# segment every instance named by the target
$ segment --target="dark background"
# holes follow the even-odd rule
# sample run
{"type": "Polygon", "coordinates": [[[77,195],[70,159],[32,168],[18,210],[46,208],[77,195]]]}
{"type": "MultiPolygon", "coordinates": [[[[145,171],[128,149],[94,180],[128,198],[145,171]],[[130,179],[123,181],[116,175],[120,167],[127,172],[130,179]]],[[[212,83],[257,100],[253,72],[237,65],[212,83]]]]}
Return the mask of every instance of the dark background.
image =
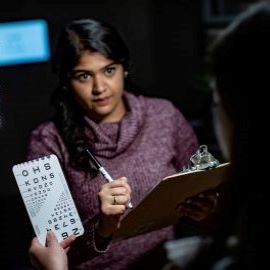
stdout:
{"type": "MultiPolygon", "coordinates": [[[[205,48],[217,31],[227,25],[233,16],[247,4],[255,1],[244,1],[228,0],[224,1],[198,0],[191,1],[185,0],[99,0],[77,1],[56,0],[51,3],[47,0],[8,0],[0,10],[0,22],[38,18],[45,18],[49,24],[51,45],[52,51],[59,30],[63,25],[73,19],[94,16],[105,20],[114,25],[121,33],[130,49],[132,61],[131,77],[139,86],[139,92],[146,95],[168,98],[179,108],[191,123],[197,133],[200,143],[209,145],[210,150],[219,156],[219,150],[216,144],[211,123],[210,110],[211,95],[203,81],[205,48]]],[[[28,265],[27,250],[30,243],[32,231],[14,179],[12,175],[11,169],[14,164],[25,161],[26,148],[30,131],[39,123],[50,117],[53,112],[49,104],[50,93],[56,84],[56,79],[51,72],[50,62],[0,67],[0,177],[1,181],[0,196],[1,213],[0,232],[0,264],[6,264],[0,269],[27,269],[28,265]]]]}

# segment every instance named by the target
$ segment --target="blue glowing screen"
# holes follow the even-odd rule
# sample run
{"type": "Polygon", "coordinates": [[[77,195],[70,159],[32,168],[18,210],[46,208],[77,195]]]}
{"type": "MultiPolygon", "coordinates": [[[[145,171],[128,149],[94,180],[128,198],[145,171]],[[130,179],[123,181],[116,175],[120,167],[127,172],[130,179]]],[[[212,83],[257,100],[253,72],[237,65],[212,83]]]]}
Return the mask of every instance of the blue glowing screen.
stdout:
{"type": "Polygon", "coordinates": [[[36,19],[34,20],[28,20],[9,22],[0,23],[0,66],[22,64],[40,62],[48,61],[50,57],[50,50],[48,28],[47,22],[43,19],[36,19]]]}

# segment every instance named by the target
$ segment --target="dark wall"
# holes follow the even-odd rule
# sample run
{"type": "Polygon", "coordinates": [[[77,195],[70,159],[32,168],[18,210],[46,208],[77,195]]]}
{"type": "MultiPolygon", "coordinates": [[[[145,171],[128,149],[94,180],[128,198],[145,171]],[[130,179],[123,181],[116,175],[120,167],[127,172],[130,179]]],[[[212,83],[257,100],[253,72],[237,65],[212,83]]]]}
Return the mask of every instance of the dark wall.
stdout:
{"type": "MultiPolygon", "coordinates": [[[[8,0],[6,6],[0,8],[0,21],[7,21],[36,18],[46,18],[49,24],[52,49],[59,30],[66,22],[76,18],[93,16],[104,19],[113,24],[123,35],[131,51],[132,63],[131,76],[140,87],[139,91],[145,95],[165,97],[173,101],[182,111],[191,122],[196,130],[202,143],[211,142],[212,137],[203,136],[203,130],[207,130],[208,126],[204,124],[203,119],[209,96],[200,91],[200,87],[194,86],[194,78],[199,77],[202,63],[202,46],[199,1],[179,0],[111,0],[84,0],[56,0],[51,3],[47,0],[8,0]]],[[[9,253],[14,269],[23,269],[22,265],[27,263],[27,250],[32,232],[13,177],[11,173],[11,168],[14,164],[25,161],[26,148],[30,130],[40,122],[50,117],[53,112],[49,104],[49,96],[56,83],[56,79],[50,71],[50,62],[35,64],[4,67],[0,68],[0,112],[1,117],[0,152],[0,177],[2,185],[0,190],[1,206],[5,214],[2,218],[3,233],[0,237],[2,243],[0,247],[1,255],[9,253]]]]}

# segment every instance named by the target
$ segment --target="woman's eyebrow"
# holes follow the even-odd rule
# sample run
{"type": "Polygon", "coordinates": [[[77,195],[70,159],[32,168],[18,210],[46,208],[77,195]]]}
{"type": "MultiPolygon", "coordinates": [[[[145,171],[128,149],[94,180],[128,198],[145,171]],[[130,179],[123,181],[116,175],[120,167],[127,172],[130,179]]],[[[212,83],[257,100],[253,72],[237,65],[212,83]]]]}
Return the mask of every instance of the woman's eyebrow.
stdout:
{"type": "Polygon", "coordinates": [[[114,61],[110,63],[101,68],[102,69],[100,70],[105,69],[113,65],[119,64],[119,62],[114,61]]]}
{"type": "Polygon", "coordinates": [[[72,76],[74,76],[79,73],[85,73],[90,75],[94,75],[94,72],[90,71],[91,70],[81,69],[75,69],[77,70],[72,70],[69,74],[72,76]]]}

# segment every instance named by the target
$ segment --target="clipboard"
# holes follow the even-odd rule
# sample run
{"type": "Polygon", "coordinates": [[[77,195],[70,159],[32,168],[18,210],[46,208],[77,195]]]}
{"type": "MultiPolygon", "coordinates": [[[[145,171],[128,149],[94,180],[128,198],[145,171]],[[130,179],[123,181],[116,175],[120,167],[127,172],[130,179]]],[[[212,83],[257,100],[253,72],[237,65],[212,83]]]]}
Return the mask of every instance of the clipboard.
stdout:
{"type": "MultiPolygon", "coordinates": [[[[176,210],[178,205],[183,202],[188,198],[196,195],[202,192],[216,188],[227,179],[230,173],[231,163],[225,163],[217,165],[217,160],[213,159],[208,163],[209,167],[207,167],[202,162],[204,169],[198,169],[198,164],[196,164],[190,169],[185,169],[182,172],[163,178],[161,182],[150,191],[138,205],[125,216],[121,222],[121,226],[115,233],[113,237],[113,241],[118,241],[163,228],[177,223],[180,217],[179,212],[176,210]]],[[[190,158],[194,161],[195,157],[194,155],[190,158]]]]}

